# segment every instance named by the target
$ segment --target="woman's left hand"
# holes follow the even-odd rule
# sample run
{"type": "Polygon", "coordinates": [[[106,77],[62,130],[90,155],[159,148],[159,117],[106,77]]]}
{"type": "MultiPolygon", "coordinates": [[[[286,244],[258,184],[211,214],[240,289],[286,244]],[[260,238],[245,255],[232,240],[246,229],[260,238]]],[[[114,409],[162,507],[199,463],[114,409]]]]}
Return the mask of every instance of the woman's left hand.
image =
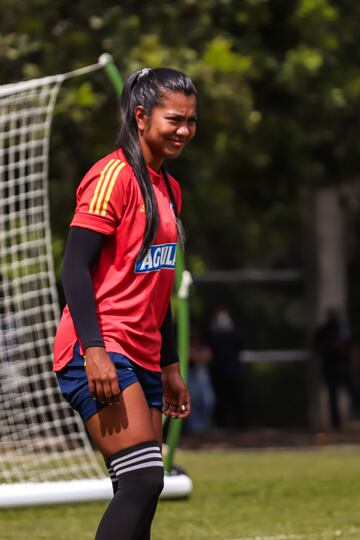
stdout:
{"type": "Polygon", "coordinates": [[[162,368],[162,378],[164,391],[163,406],[163,412],[166,416],[170,416],[176,418],[186,418],[190,413],[190,395],[186,385],[180,373],[179,367],[179,363],[174,363],[162,368]]]}

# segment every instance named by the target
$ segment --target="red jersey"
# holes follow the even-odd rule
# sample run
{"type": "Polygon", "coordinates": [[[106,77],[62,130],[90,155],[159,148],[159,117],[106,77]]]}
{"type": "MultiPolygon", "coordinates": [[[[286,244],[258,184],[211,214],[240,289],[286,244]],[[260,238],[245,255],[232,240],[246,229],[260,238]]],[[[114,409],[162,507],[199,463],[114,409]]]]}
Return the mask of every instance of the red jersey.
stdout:
{"type": "MultiPolygon", "coordinates": [[[[77,190],[77,204],[71,226],[87,228],[108,236],[100,253],[98,260],[91,271],[99,324],[106,350],[123,354],[136,363],[147,369],[160,372],[161,327],[167,311],[174,281],[177,229],[175,216],[163,176],[150,169],[149,173],[156,197],[160,220],[159,227],[155,240],[142,260],[136,261],[143,241],[145,226],[145,208],[140,188],[132,169],[126,161],[122,150],[118,149],[96,163],[84,177],[77,190]]],[[[72,359],[74,346],[79,340],[67,305],[63,312],[55,338],[54,353],[54,370],[59,371],[72,359]]],[[[181,208],[181,191],[176,179],[169,177],[179,213],[181,208]]]]}

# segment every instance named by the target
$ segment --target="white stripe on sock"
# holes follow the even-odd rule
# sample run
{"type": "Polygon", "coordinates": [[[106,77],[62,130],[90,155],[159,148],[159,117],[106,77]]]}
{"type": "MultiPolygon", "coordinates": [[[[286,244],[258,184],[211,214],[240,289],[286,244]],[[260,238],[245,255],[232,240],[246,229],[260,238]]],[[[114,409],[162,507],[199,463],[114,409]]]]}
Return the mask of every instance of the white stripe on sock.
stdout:
{"type": "Polygon", "coordinates": [[[111,465],[114,466],[114,464],[124,461],[136,455],[137,455],[150,451],[155,451],[160,452],[159,447],[157,446],[151,446],[153,447],[148,447],[143,449],[132,452],[125,456],[124,457],[116,458],[115,459],[111,461],[111,465]]]}
{"type": "Polygon", "coordinates": [[[113,469],[116,474],[118,470],[131,464],[134,463],[140,462],[146,459],[153,458],[157,458],[162,459],[161,453],[157,452],[158,453],[152,453],[146,454],[142,456],[138,456],[123,463],[113,466],[113,469]]]}
{"type": "Polygon", "coordinates": [[[115,476],[116,476],[112,467],[111,466],[110,464],[109,466],[107,466],[108,473],[110,478],[113,479],[114,477],[115,476]]]}
{"type": "Polygon", "coordinates": [[[163,464],[162,460],[160,461],[154,461],[125,468],[117,472],[118,476],[127,472],[139,469],[151,467],[162,467],[163,469],[163,464]]]}

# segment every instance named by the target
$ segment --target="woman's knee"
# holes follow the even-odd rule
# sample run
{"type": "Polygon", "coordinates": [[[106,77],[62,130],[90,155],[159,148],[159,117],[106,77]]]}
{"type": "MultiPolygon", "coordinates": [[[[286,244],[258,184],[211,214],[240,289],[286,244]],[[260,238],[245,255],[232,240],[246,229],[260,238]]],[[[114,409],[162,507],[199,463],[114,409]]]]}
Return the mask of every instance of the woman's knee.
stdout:
{"type": "Polygon", "coordinates": [[[153,440],[149,440],[123,449],[109,457],[106,464],[112,469],[114,475],[118,478],[120,487],[124,480],[126,483],[128,478],[131,478],[131,484],[134,491],[140,490],[145,495],[149,495],[150,499],[154,495],[159,495],[163,489],[164,481],[164,469],[162,456],[157,441],[153,440]]]}
{"type": "Polygon", "coordinates": [[[149,498],[159,497],[164,487],[164,471],[163,467],[153,467],[145,472],[139,480],[141,484],[143,492],[146,493],[149,498]]]}

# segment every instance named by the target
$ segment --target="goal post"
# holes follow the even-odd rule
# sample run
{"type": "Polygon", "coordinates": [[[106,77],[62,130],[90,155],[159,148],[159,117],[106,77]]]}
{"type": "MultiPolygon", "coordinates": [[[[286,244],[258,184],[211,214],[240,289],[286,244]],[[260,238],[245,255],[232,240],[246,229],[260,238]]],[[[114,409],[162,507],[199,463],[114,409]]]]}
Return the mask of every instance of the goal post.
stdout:
{"type": "MultiPolygon", "coordinates": [[[[93,450],[80,417],[68,405],[61,396],[52,367],[52,355],[53,339],[59,318],[59,311],[52,255],[48,189],[49,147],[51,125],[54,107],[60,87],[66,79],[101,69],[114,72],[114,65],[109,55],[102,55],[98,63],[69,73],[0,86],[0,507],[104,499],[110,498],[112,494],[111,482],[107,479],[98,456],[93,450]]],[[[192,489],[189,477],[174,479],[170,477],[165,479],[164,497],[186,496],[192,489]]]]}

